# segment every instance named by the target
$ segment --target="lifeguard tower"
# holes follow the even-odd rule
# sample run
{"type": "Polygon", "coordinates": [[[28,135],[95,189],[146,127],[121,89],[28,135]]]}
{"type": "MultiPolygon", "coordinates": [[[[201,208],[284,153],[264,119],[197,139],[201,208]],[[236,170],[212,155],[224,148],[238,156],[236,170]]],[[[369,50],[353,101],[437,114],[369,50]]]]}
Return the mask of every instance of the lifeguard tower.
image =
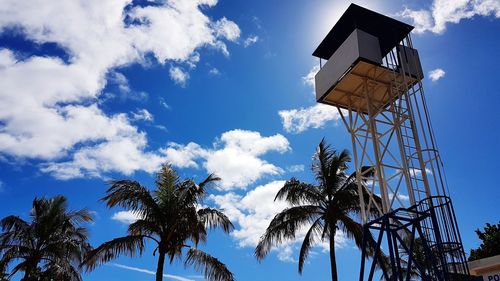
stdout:
{"type": "Polygon", "coordinates": [[[318,102],[336,107],[351,137],[361,211],[361,216],[364,226],[364,236],[360,280],[373,280],[376,268],[382,268],[384,280],[414,280],[415,276],[422,280],[471,280],[454,211],[444,177],[442,163],[434,137],[422,85],[423,73],[417,50],[413,48],[411,37],[412,26],[356,5],[352,3],[313,53],[320,61],[320,70],[315,77],[316,97],[318,102]]]}

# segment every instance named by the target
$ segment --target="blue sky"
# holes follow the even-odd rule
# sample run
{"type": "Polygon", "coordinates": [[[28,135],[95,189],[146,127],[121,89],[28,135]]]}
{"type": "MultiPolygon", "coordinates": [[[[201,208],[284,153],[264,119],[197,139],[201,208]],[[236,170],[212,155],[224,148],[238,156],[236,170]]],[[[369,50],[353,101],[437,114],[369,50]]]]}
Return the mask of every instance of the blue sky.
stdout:
{"type": "MultiPolygon", "coordinates": [[[[95,1],[28,1],[4,0],[0,8],[0,186],[0,218],[14,213],[25,217],[35,196],[66,195],[73,209],[88,208],[95,212],[95,224],[89,225],[92,243],[96,245],[125,233],[127,220],[134,219],[120,209],[106,209],[98,200],[103,196],[108,179],[133,178],[153,188],[153,173],[163,161],[172,163],[183,177],[199,179],[214,171],[224,180],[205,203],[226,210],[237,228],[230,236],[215,231],[203,247],[228,265],[239,280],[328,280],[330,272],[328,256],[320,245],[313,251],[301,277],[297,272],[297,244],[293,241],[275,250],[260,265],[252,256],[254,246],[270,219],[283,205],[271,201],[283,181],[293,176],[311,183],[310,162],[315,147],[324,136],[337,149],[351,149],[349,138],[334,109],[316,105],[311,82],[307,77],[318,63],[310,54],[348,6],[348,1],[254,1],[202,0],[140,1],[117,0],[95,1]]],[[[444,0],[408,1],[362,1],[357,3],[415,25],[414,45],[419,51],[425,73],[424,88],[466,250],[479,245],[474,229],[499,220],[496,162],[500,155],[500,126],[498,76],[500,41],[500,4],[499,0],[459,1],[444,0]]],[[[121,258],[84,276],[84,280],[152,280],[156,262],[150,250],[140,258],[121,258]]],[[[338,267],[341,280],[354,280],[358,274],[359,254],[352,243],[340,236],[338,242],[338,267]]],[[[177,262],[166,266],[167,280],[200,280],[200,275],[177,262]]]]}

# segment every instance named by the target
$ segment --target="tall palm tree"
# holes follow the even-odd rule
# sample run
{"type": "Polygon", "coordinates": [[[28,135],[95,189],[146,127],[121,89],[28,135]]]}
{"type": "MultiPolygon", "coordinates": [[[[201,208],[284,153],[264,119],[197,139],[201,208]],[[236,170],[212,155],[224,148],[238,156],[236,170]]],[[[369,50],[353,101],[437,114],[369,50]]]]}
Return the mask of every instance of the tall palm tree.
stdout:
{"type": "MultiPolygon", "coordinates": [[[[254,253],[257,259],[261,260],[266,256],[273,246],[277,246],[286,240],[294,239],[300,230],[304,227],[308,227],[300,250],[298,264],[298,272],[302,273],[305,260],[314,244],[320,241],[329,241],[331,276],[332,281],[338,281],[335,252],[335,235],[339,229],[355,242],[358,247],[362,247],[363,233],[363,227],[351,216],[360,214],[358,190],[355,174],[347,175],[348,165],[351,159],[347,150],[338,152],[331,148],[323,139],[318,146],[313,161],[312,169],[317,181],[317,185],[305,183],[293,178],[287,181],[277,194],[274,200],[284,200],[289,203],[290,207],[285,209],[274,217],[259,242],[254,253]]],[[[367,238],[369,247],[374,246],[375,242],[370,234],[367,238]]],[[[370,256],[374,251],[367,251],[370,256]]],[[[365,186],[364,192],[368,192],[365,186]]]]}
{"type": "Polygon", "coordinates": [[[62,280],[77,281],[82,280],[79,266],[87,252],[91,250],[91,245],[87,242],[88,236],[88,230],[81,224],[92,221],[91,213],[87,210],[69,211],[66,198],[62,196],[56,196],[50,199],[42,198],[34,198],[30,214],[31,222],[26,221],[17,216],[7,216],[0,221],[1,232],[0,237],[0,271],[7,269],[12,262],[19,261],[13,268],[9,276],[14,276],[19,270],[24,272],[23,281],[42,280],[62,280]]]}
{"type": "Polygon", "coordinates": [[[164,263],[167,257],[171,265],[175,257],[182,258],[185,248],[186,250],[185,266],[192,265],[196,270],[203,271],[206,279],[216,281],[229,281],[234,280],[233,275],[221,261],[197,248],[199,243],[206,241],[207,230],[220,227],[224,232],[229,233],[234,227],[226,215],[216,209],[208,208],[201,208],[203,198],[206,196],[206,186],[221,179],[213,175],[208,176],[205,180],[198,184],[191,180],[180,180],[176,172],[168,165],[164,165],[156,175],[156,191],[151,191],[137,182],[129,180],[122,180],[112,181],[106,196],[102,199],[109,207],[120,206],[137,214],[141,218],[128,226],[128,235],[104,243],[89,254],[86,260],[86,264],[89,270],[100,264],[107,262],[123,254],[133,257],[137,254],[142,255],[147,240],[154,242],[156,246],[153,254],[158,253],[156,280],[161,281],[163,277],[164,263]]]}

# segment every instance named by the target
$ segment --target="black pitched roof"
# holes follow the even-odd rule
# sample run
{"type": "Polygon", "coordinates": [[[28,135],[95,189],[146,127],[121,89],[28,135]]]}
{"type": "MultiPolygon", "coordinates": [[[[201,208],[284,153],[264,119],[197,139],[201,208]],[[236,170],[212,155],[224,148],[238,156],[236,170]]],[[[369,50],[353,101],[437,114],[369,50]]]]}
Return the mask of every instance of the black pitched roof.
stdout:
{"type": "Polygon", "coordinates": [[[313,53],[313,56],[328,60],[331,56],[347,38],[351,34],[354,29],[358,28],[374,36],[378,37],[382,54],[384,56],[408,35],[414,27],[394,19],[359,6],[355,4],[351,4],[313,53]]]}

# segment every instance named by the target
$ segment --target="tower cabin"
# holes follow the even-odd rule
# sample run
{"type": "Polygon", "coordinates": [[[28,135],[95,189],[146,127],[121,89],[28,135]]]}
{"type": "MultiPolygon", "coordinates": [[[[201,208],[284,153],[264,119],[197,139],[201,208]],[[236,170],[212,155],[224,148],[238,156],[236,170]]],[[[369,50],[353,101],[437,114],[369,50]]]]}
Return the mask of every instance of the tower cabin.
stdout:
{"type": "Polygon", "coordinates": [[[408,89],[422,79],[423,75],[417,51],[409,47],[402,41],[409,40],[409,35],[414,27],[404,23],[354,4],[351,4],[314,52],[312,56],[319,57],[321,68],[315,77],[316,97],[318,102],[372,115],[382,110],[390,103],[397,99],[401,91],[408,89]],[[322,60],[328,60],[325,64],[321,64],[322,60]]]}

